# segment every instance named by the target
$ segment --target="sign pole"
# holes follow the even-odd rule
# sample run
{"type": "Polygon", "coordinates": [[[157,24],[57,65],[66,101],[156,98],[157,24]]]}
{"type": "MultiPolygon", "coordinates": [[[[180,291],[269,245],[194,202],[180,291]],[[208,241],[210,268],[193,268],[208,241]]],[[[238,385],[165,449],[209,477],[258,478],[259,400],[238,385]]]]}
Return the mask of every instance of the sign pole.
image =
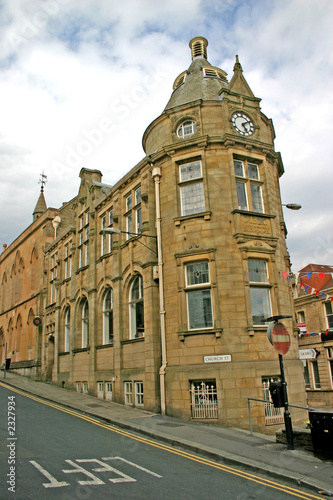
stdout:
{"type": "Polygon", "coordinates": [[[293,316],[285,315],[280,315],[261,320],[263,322],[272,321],[268,327],[267,332],[268,340],[275,348],[279,355],[279,359],[281,378],[281,382],[283,395],[284,417],[286,436],[287,448],[293,451],[294,445],[292,423],[289,409],[287,391],[287,384],[285,378],[283,359],[283,354],[287,353],[290,347],[290,336],[287,330],[283,324],[278,322],[281,319],[286,318],[290,318],[293,316]]]}
{"type": "Polygon", "coordinates": [[[287,448],[294,451],[293,433],[291,417],[289,409],[287,391],[287,384],[285,378],[284,368],[283,361],[283,356],[279,353],[279,360],[281,376],[282,387],[283,391],[284,407],[285,409],[284,414],[284,418],[286,434],[287,448]]]}

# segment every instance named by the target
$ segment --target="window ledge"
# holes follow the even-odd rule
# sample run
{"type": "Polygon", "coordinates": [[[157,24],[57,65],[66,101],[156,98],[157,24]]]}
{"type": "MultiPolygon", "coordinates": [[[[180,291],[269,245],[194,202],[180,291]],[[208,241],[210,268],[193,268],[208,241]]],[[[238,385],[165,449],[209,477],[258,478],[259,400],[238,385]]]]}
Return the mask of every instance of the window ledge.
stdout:
{"type": "Polygon", "coordinates": [[[112,343],[103,344],[96,346],[96,350],[103,349],[111,347],[115,346],[114,345],[113,341],[112,343]]]}
{"type": "Polygon", "coordinates": [[[90,346],[87,347],[74,349],[72,350],[73,354],[75,354],[81,352],[86,352],[88,351],[89,353],[90,349],[90,346]]]}
{"type": "Polygon", "coordinates": [[[65,279],[61,282],[61,285],[66,284],[64,283],[70,282],[71,278],[72,277],[69,277],[65,279]]]}
{"type": "Polygon", "coordinates": [[[145,340],[145,337],[139,337],[141,338],[137,338],[125,340],[121,341],[121,345],[131,344],[132,343],[141,342],[145,340]]]}
{"type": "Polygon", "coordinates": [[[210,211],[206,211],[208,212],[203,212],[195,214],[188,215],[175,218],[174,217],[174,222],[175,226],[180,226],[183,221],[186,221],[192,219],[198,218],[202,218],[205,220],[210,220],[211,218],[212,212],[210,211]]]}
{"type": "Polygon", "coordinates": [[[65,351],[63,352],[59,352],[58,355],[61,356],[65,356],[70,354],[70,351],[65,351]]]}
{"type": "Polygon", "coordinates": [[[78,269],[75,274],[77,274],[89,268],[89,264],[84,266],[83,266],[78,269]]]}
{"type": "Polygon", "coordinates": [[[190,330],[181,332],[177,332],[179,340],[184,341],[185,337],[198,335],[213,334],[214,334],[216,338],[220,338],[221,337],[223,332],[223,328],[215,329],[217,328],[214,328],[210,329],[206,329],[190,330]]]}
{"type": "Polygon", "coordinates": [[[236,209],[231,212],[233,214],[234,214],[238,213],[246,215],[250,215],[258,217],[269,218],[276,218],[276,215],[273,215],[265,213],[249,211],[247,210],[236,209]]]}
{"type": "Polygon", "coordinates": [[[109,252],[104,254],[98,258],[97,263],[98,263],[111,256],[112,254],[112,250],[109,252]]]}

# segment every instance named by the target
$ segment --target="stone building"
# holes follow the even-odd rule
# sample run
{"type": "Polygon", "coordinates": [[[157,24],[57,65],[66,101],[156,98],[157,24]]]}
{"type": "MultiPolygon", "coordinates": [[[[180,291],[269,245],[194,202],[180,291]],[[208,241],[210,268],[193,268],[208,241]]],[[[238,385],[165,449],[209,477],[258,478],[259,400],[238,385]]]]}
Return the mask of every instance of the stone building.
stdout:
{"type": "Polygon", "coordinates": [[[44,268],[44,249],[54,238],[54,221],[59,211],[51,208],[47,209],[42,185],[41,193],[33,213],[33,223],[8,247],[3,244],[3,251],[0,257],[0,277],[1,281],[0,294],[0,364],[4,363],[5,357],[11,360],[11,368],[23,375],[36,376],[40,374],[42,354],[42,327],[39,322],[44,314],[44,289],[45,285],[44,268]]]}
{"type": "Polygon", "coordinates": [[[299,271],[294,303],[298,326],[300,330],[299,339],[300,356],[303,361],[306,392],[309,407],[333,407],[333,280],[333,267],[326,265],[310,264],[299,271]]]}
{"type": "MultiPolygon", "coordinates": [[[[268,399],[268,381],[279,376],[278,355],[267,339],[265,318],[280,314],[294,316],[289,285],[278,277],[290,269],[280,195],[279,178],[284,172],[281,156],[274,148],[275,135],[272,121],[261,112],[259,98],[255,97],[245,79],[237,57],[230,83],[224,70],[210,64],[207,59],[207,39],[198,36],[190,42],[192,61],[189,67],[176,78],[171,97],[164,110],[147,128],[143,136],[143,148],[146,156],[114,186],[102,183],[102,172],[83,168],[80,173],[81,182],[78,195],[66,206],[74,218],[66,224],[60,208],[56,215],[61,219],[56,236],[44,249],[44,280],[41,373],[55,383],[100,397],[187,419],[208,420],[222,425],[249,428],[247,398],[268,399]]],[[[305,395],[302,364],[298,357],[296,322],[286,319],[286,325],[291,335],[291,347],[284,359],[290,403],[305,405],[305,395]]],[[[284,418],[260,402],[251,410],[254,429],[273,433],[284,418]]],[[[303,422],[306,417],[299,410],[292,417],[303,422]]]]}

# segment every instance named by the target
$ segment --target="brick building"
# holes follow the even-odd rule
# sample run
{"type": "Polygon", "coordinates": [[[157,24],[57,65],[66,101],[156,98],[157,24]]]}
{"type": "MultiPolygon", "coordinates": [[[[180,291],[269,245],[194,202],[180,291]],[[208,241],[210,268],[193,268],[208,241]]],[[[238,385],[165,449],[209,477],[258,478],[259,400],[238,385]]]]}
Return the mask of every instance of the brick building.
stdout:
{"type": "Polygon", "coordinates": [[[300,356],[303,360],[306,391],[309,406],[316,407],[333,407],[333,290],[333,267],[325,265],[309,264],[298,272],[298,280],[294,303],[298,324],[300,330],[299,339],[300,356]]]}
{"type": "MultiPolygon", "coordinates": [[[[276,314],[294,315],[289,284],[279,278],[281,271],[289,271],[290,264],[285,242],[285,232],[278,180],[284,171],[280,154],[274,150],[274,124],[260,110],[260,99],[254,96],[244,77],[237,57],[230,83],[224,70],[210,64],[207,59],[207,40],[197,36],[190,43],[192,62],[176,79],[171,97],[164,110],[147,128],[143,136],[143,146],[146,156],[114,186],[102,183],[102,172],[82,168],[80,175],[81,181],[78,195],[65,206],[72,219],[62,217],[63,207],[57,211],[58,230],[44,250],[43,324],[41,334],[41,374],[55,383],[104,398],[188,419],[201,419],[232,426],[248,428],[247,397],[266,398],[268,381],[279,376],[278,355],[267,339],[267,326],[261,320],[276,314]]],[[[285,320],[291,335],[291,347],[284,359],[290,403],[301,405],[305,403],[303,368],[298,356],[296,322],[285,320]]],[[[252,412],[253,427],[271,433],[282,422],[260,404],[252,412]]],[[[292,418],[302,421],[306,418],[299,410],[292,418]]]]}

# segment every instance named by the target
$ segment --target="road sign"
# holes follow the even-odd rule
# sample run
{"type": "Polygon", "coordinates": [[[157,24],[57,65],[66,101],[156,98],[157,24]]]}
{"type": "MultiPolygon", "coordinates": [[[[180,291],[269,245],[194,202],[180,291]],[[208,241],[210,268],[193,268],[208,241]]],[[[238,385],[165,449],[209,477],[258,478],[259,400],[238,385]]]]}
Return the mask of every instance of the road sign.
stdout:
{"type": "Polygon", "coordinates": [[[273,322],[268,325],[267,335],[270,342],[275,348],[278,353],[282,355],[287,353],[290,347],[290,336],[286,328],[282,323],[277,322],[273,322]]]}
{"type": "Polygon", "coordinates": [[[301,360],[310,359],[315,359],[317,356],[317,351],[313,348],[309,348],[307,349],[299,349],[299,357],[301,360]]]}

